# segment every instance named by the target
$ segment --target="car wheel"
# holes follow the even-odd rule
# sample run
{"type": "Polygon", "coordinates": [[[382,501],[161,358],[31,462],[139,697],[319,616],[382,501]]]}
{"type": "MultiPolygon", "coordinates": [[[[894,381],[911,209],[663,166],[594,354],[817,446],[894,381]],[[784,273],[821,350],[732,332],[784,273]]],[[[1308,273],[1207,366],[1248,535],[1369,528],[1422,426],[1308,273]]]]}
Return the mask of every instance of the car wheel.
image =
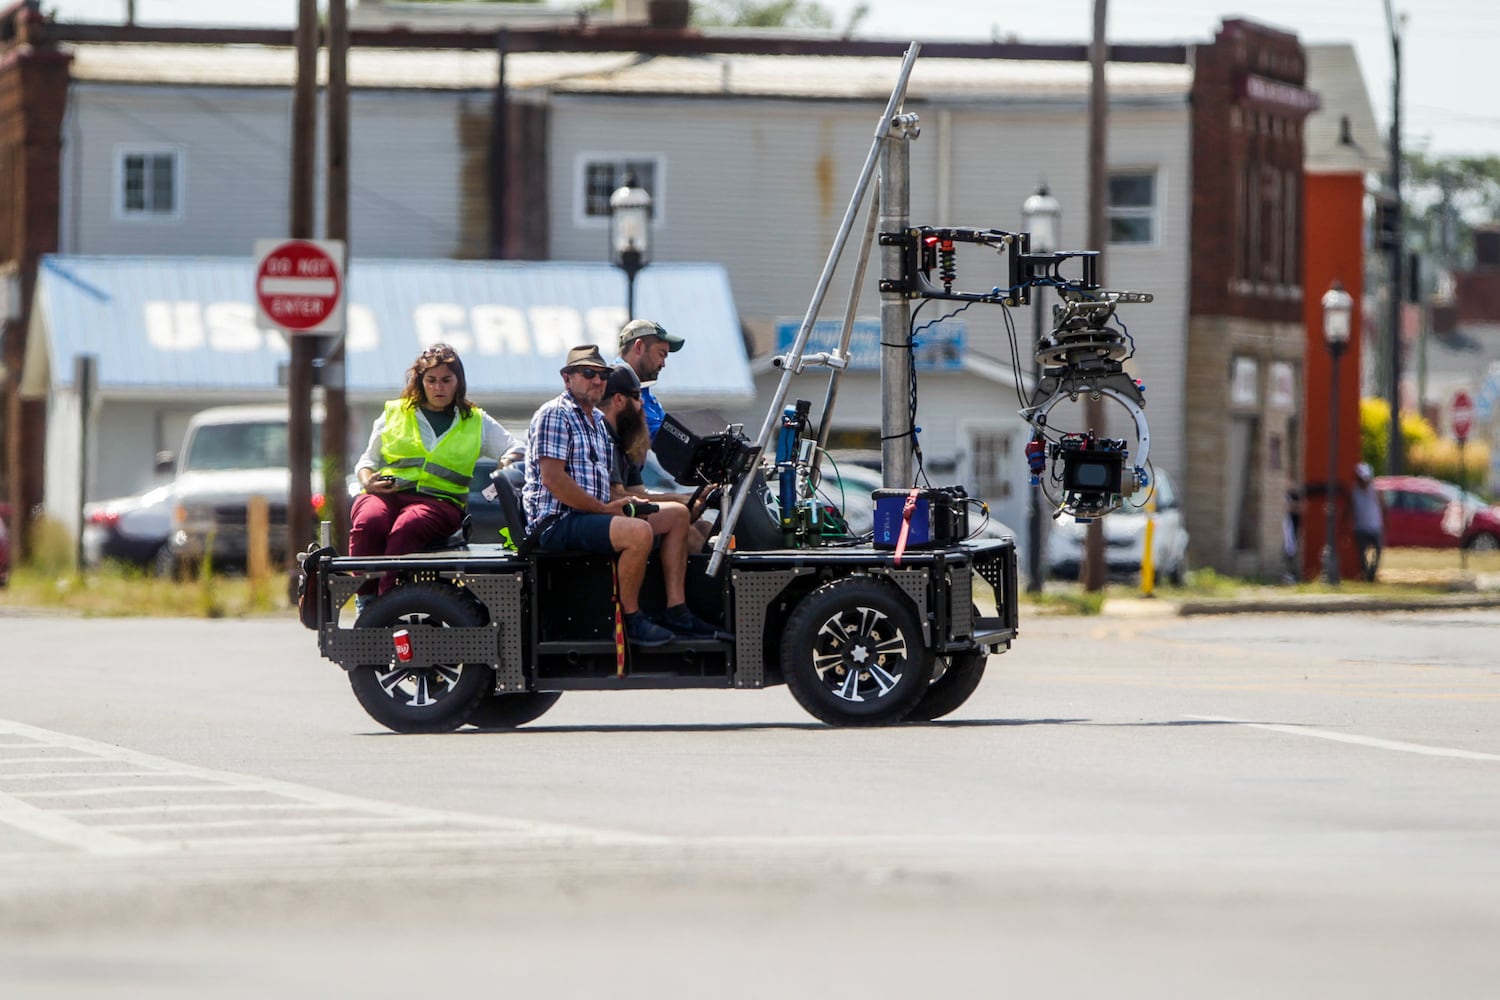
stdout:
{"type": "Polygon", "coordinates": [[[1176,561],[1166,575],[1167,582],[1174,587],[1180,588],[1185,585],[1187,572],[1187,557],[1184,552],[1176,561]]]}
{"type": "Polygon", "coordinates": [[[1473,552],[1488,552],[1500,550],[1500,537],[1487,533],[1482,533],[1475,536],[1470,540],[1468,548],[1473,552]]]}
{"type": "Polygon", "coordinates": [[[907,721],[930,721],[946,716],[963,705],[975,691],[983,677],[988,657],[984,651],[972,651],[939,658],[944,668],[942,674],[932,681],[918,702],[905,717],[907,721]]]}
{"type": "Polygon", "coordinates": [[[801,600],[788,619],[781,646],[781,671],[794,698],[814,717],[836,726],[872,726],[900,722],[928,689],[933,669],[933,657],[923,644],[921,625],[909,601],[895,588],[865,577],[850,577],[826,583],[801,600]]]}
{"type": "Polygon", "coordinates": [[[490,695],[481,700],[467,718],[468,724],[483,730],[511,729],[533,721],[549,710],[561,698],[561,692],[539,692],[533,691],[490,695]]]}
{"type": "MultiPolygon", "coordinates": [[[[400,734],[449,732],[463,725],[479,702],[493,689],[493,671],[488,663],[456,663],[414,667],[402,663],[393,657],[385,664],[360,666],[348,671],[351,687],[360,703],[374,720],[400,734]]],[[[447,584],[413,584],[394,588],[370,603],[356,621],[355,629],[389,629],[400,626],[416,633],[423,629],[479,626],[485,623],[485,614],[473,600],[447,584]]],[[[413,644],[418,646],[420,639],[414,635],[413,644]]]]}
{"type": "Polygon", "coordinates": [[[154,576],[165,579],[175,578],[178,574],[178,567],[176,558],[167,543],[163,543],[156,550],[150,562],[151,571],[154,576]]]}

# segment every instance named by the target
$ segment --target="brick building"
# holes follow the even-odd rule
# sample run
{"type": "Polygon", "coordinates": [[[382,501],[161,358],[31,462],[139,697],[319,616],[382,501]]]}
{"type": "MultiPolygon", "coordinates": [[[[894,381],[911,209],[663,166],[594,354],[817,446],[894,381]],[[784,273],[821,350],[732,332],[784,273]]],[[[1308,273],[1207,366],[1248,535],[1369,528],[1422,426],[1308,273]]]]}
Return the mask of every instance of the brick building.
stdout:
{"type": "MultiPolygon", "coordinates": [[[[40,256],[58,249],[61,130],[67,98],[70,57],[45,39],[42,17],[35,3],[22,3],[0,13],[0,254],[6,286],[0,343],[0,401],[3,411],[5,498],[19,517],[41,501],[43,457],[39,444],[44,432],[45,402],[22,400],[19,384],[27,337],[27,324],[40,256]]],[[[18,546],[25,542],[22,532],[14,532],[18,546]]]]}
{"type": "Polygon", "coordinates": [[[1242,20],[1225,21],[1213,44],[1198,48],[1192,99],[1193,135],[1192,252],[1186,387],[1188,458],[1183,490],[1191,498],[1186,508],[1195,563],[1240,576],[1274,577],[1280,570],[1285,489],[1300,477],[1302,385],[1306,340],[1303,318],[1303,121],[1318,105],[1318,96],[1305,88],[1307,68],[1304,50],[1295,36],[1242,20]]]}

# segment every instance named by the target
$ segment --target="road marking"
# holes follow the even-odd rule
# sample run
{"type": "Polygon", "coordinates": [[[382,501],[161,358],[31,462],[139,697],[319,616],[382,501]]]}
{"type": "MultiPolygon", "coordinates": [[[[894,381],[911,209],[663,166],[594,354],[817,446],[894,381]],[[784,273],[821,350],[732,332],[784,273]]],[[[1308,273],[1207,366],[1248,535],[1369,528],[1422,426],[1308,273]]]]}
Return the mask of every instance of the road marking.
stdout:
{"type": "Polygon", "coordinates": [[[111,855],[140,853],[143,846],[138,841],[80,823],[36,807],[0,792],[0,824],[8,825],[40,837],[96,855],[111,855]]]}
{"type": "Polygon", "coordinates": [[[565,840],[594,845],[661,845],[676,842],[672,837],[409,806],[352,796],[283,781],[200,767],[0,718],[0,747],[33,751],[66,750],[80,756],[50,759],[124,766],[130,771],[62,772],[0,775],[0,823],[93,855],[158,854],[186,849],[220,851],[236,848],[271,848],[308,844],[349,847],[434,841],[494,845],[515,840],[565,840]],[[72,808],[71,801],[142,794],[196,798],[205,793],[239,797],[246,800],[213,803],[169,801],[101,808],[72,808]],[[208,811],[220,813],[222,818],[206,820],[184,815],[180,823],[104,824],[80,822],[107,814],[165,815],[208,811]],[[64,778],[96,778],[88,788],[26,790],[9,784],[10,779],[64,778]],[[257,822],[269,831],[262,836],[225,837],[224,828],[240,824],[234,814],[259,815],[257,822]],[[293,820],[267,815],[274,810],[324,810],[330,814],[293,820]],[[125,835],[127,831],[178,834],[142,840],[125,835]],[[274,833],[284,827],[322,827],[324,832],[274,833]],[[146,783],[130,784],[132,778],[147,778],[146,783]]]}
{"type": "Polygon", "coordinates": [[[1251,722],[1247,720],[1224,717],[1190,715],[1184,717],[1196,720],[1233,724],[1287,734],[1311,737],[1381,749],[1432,756],[1474,760],[1500,761],[1500,754],[1496,754],[1382,739],[1311,728],[1302,726],[1251,722]]]}

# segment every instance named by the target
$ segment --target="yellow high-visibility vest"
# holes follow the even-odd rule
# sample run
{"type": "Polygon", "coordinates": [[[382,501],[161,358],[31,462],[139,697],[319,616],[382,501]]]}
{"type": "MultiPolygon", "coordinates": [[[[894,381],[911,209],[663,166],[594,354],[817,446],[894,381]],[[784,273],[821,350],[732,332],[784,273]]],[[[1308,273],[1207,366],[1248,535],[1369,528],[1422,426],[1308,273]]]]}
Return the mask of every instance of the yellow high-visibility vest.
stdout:
{"type": "Polygon", "coordinates": [[[380,472],[412,483],[416,492],[439,497],[466,507],[470,481],[482,446],[484,425],[483,412],[475,406],[466,419],[456,412],[454,421],[430,453],[424,448],[416,409],[399,399],[385,403],[381,451],[387,463],[380,472]]]}

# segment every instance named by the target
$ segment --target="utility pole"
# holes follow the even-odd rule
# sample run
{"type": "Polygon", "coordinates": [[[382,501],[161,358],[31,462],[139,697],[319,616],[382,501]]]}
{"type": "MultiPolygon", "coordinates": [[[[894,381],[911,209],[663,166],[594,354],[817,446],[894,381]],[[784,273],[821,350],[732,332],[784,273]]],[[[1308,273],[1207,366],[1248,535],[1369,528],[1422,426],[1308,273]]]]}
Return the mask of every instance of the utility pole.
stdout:
{"type": "MultiPolygon", "coordinates": [[[[1107,188],[1107,113],[1108,91],[1105,78],[1105,66],[1107,59],[1106,26],[1107,0],[1094,0],[1093,32],[1089,52],[1091,70],[1088,129],[1088,222],[1087,247],[1099,250],[1097,279],[1101,285],[1105,283],[1105,250],[1108,238],[1106,214],[1107,188]]],[[[1080,567],[1081,581],[1086,592],[1102,591],[1107,578],[1102,521],[1095,517],[1086,527],[1084,556],[1080,567]]],[[[1085,404],[1085,421],[1089,429],[1097,433],[1104,433],[1104,409],[1102,398],[1090,397],[1085,404]]]]}
{"type": "MultiPolygon", "coordinates": [[[[295,556],[312,538],[311,484],[310,475],[313,459],[311,411],[313,364],[318,354],[317,336],[289,333],[290,357],[288,376],[288,455],[289,485],[287,515],[287,570],[296,570],[295,556]]],[[[300,0],[295,38],[297,73],[294,91],[291,148],[290,238],[311,239],[314,235],[314,164],[316,113],[316,60],[318,44],[317,0],[300,0]]]]}
{"type": "Polygon", "coordinates": [[[1387,475],[1400,475],[1404,468],[1403,442],[1400,417],[1400,394],[1402,363],[1402,319],[1405,294],[1403,275],[1405,248],[1404,206],[1401,193],[1403,161],[1401,123],[1401,49],[1400,26],[1393,14],[1391,0],[1385,0],[1384,7],[1391,43],[1393,63],[1392,114],[1389,142],[1390,170],[1389,186],[1393,203],[1393,236],[1390,250],[1389,325],[1389,383],[1387,390],[1390,412],[1387,475]]]}
{"type": "Polygon", "coordinates": [[[348,468],[349,419],[346,390],[347,293],[352,254],[347,250],[349,235],[349,161],[349,88],[347,68],[349,44],[347,0],[328,0],[328,65],[327,118],[326,239],[345,241],[345,321],[333,341],[322,368],[325,410],[323,442],[323,493],[332,524],[332,538],[340,543],[348,536],[350,503],[343,479],[348,468]]]}

